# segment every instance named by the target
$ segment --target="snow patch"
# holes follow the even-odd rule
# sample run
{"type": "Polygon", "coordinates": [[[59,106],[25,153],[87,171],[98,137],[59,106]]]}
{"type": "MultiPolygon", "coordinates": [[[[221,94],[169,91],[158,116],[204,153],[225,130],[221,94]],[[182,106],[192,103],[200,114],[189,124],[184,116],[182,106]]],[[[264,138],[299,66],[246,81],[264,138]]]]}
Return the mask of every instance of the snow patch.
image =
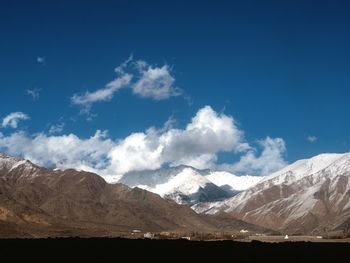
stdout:
{"type": "Polygon", "coordinates": [[[247,176],[238,176],[231,173],[222,171],[217,171],[219,172],[211,172],[205,177],[208,179],[212,182],[218,186],[220,186],[229,185],[233,190],[242,191],[247,189],[255,185],[263,179],[264,177],[245,175],[247,176]]]}
{"type": "Polygon", "coordinates": [[[12,166],[9,171],[11,171],[22,165],[26,164],[27,162],[27,160],[23,160],[19,161],[13,165],[12,166]]]}
{"type": "Polygon", "coordinates": [[[170,194],[174,192],[178,192],[185,195],[190,195],[196,193],[200,187],[204,188],[206,184],[211,182],[196,172],[196,171],[190,168],[185,168],[184,170],[175,176],[165,183],[156,185],[155,187],[150,187],[146,185],[137,185],[137,187],[156,193],[163,197],[168,194],[170,194]]]}
{"type": "Polygon", "coordinates": [[[266,177],[259,183],[268,181],[273,184],[278,185],[284,183],[289,184],[299,180],[306,176],[316,173],[326,168],[336,161],[341,159],[344,157],[350,157],[349,153],[344,154],[321,154],[309,159],[305,159],[297,161],[294,163],[266,177]]]}

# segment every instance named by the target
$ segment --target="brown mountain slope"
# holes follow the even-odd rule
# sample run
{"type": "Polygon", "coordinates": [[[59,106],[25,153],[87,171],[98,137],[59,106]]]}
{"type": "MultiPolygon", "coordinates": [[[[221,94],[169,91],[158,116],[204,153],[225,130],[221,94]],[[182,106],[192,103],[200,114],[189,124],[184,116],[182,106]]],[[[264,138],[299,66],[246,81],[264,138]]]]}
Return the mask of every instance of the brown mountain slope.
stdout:
{"type": "MultiPolygon", "coordinates": [[[[71,169],[65,170],[52,170],[39,167],[27,161],[0,155],[0,236],[3,228],[7,235],[14,229],[20,233],[26,233],[33,236],[80,235],[108,235],[121,232],[130,232],[134,229],[145,231],[196,231],[209,232],[223,229],[227,230],[238,229],[239,221],[231,218],[231,221],[209,220],[207,216],[197,214],[188,207],[179,205],[174,202],[163,199],[157,195],[138,188],[130,188],[121,184],[107,184],[103,178],[95,174],[71,169]],[[89,230],[84,232],[84,228],[89,230]]],[[[243,226],[248,226],[243,221],[243,226]]]]}
{"type": "Polygon", "coordinates": [[[349,235],[350,207],[350,153],[344,154],[323,154],[310,159],[302,160],[290,165],[275,173],[267,177],[253,187],[234,197],[221,202],[209,204],[201,204],[194,209],[199,212],[213,214],[224,211],[234,217],[250,223],[292,234],[325,234],[335,232],[341,232],[345,235],[349,235]]]}

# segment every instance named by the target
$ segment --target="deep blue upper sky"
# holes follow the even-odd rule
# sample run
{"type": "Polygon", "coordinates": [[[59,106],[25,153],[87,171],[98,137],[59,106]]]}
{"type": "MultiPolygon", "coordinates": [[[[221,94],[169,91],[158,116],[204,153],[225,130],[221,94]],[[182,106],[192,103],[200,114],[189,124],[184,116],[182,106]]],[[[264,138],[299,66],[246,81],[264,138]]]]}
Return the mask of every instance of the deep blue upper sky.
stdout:
{"type": "MultiPolygon", "coordinates": [[[[178,121],[178,126],[182,128],[203,105],[210,105],[217,111],[233,116],[250,141],[268,136],[284,138],[287,146],[287,160],[291,161],[325,152],[342,152],[350,150],[350,47],[350,1],[130,1],[9,1],[1,0],[0,8],[0,118],[14,111],[22,111],[31,116],[31,120],[22,125],[31,133],[46,131],[49,125],[62,120],[66,123],[64,133],[71,132],[83,137],[91,136],[98,129],[108,129],[112,138],[122,138],[134,131],[142,131],[153,125],[160,127],[172,114],[178,121]],[[75,93],[98,90],[115,77],[114,68],[132,54],[137,58],[158,65],[171,64],[176,86],[184,90],[191,99],[191,104],[181,96],[160,101],[143,99],[133,96],[128,92],[120,91],[110,102],[97,104],[92,109],[98,116],[88,122],[70,102],[70,97],[75,93]],[[34,102],[26,92],[27,88],[40,90],[40,98],[34,102]],[[313,144],[306,140],[307,136],[316,136],[317,140],[313,144]],[[45,63],[36,62],[39,56],[45,57],[45,63]]],[[[2,133],[7,134],[13,131],[4,129],[2,133]]]]}

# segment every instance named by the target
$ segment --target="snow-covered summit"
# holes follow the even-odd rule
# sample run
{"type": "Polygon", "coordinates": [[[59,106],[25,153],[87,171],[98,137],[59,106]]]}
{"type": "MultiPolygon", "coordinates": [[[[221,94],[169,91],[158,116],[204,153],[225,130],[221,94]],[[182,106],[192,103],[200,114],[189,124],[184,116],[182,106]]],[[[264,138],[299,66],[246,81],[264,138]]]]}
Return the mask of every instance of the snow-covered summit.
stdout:
{"type": "Polygon", "coordinates": [[[215,184],[221,187],[227,186],[231,188],[234,191],[242,191],[248,189],[248,188],[253,186],[262,180],[263,180],[264,177],[260,176],[248,176],[250,175],[242,176],[238,176],[228,172],[222,171],[210,171],[210,173],[205,177],[215,184]]]}
{"type": "Polygon", "coordinates": [[[190,166],[181,165],[175,167],[163,168],[155,170],[135,171],[124,174],[118,183],[122,183],[132,187],[138,187],[158,194],[164,197],[169,198],[181,204],[193,204],[202,201],[209,201],[218,200],[232,196],[243,190],[257,183],[262,177],[246,176],[237,176],[227,172],[220,172],[212,171],[208,169],[204,170],[200,170],[190,166]]]}
{"type": "Polygon", "coordinates": [[[269,182],[273,184],[283,184],[281,183],[289,184],[301,179],[306,176],[316,173],[326,168],[342,159],[350,159],[350,153],[339,154],[333,153],[324,153],[326,154],[321,154],[313,157],[309,159],[305,159],[299,160],[290,165],[289,165],[282,169],[262,179],[259,183],[265,182],[269,182]]]}
{"type": "Polygon", "coordinates": [[[131,187],[136,187],[144,189],[160,195],[165,198],[171,199],[180,204],[193,204],[201,201],[220,200],[231,196],[228,192],[222,189],[213,183],[202,174],[208,170],[199,170],[189,166],[182,165],[177,167],[164,168],[153,170],[135,171],[124,174],[118,182],[119,183],[125,184],[131,187]]]}
{"type": "Polygon", "coordinates": [[[29,161],[27,161],[27,160],[14,157],[6,155],[7,154],[1,153],[0,154],[0,169],[6,169],[10,170],[15,168],[19,166],[20,165],[24,164],[29,161]]]}
{"type": "Polygon", "coordinates": [[[155,187],[157,185],[166,183],[185,169],[188,168],[201,174],[201,171],[194,168],[190,166],[181,165],[173,167],[166,168],[162,168],[154,170],[150,170],[132,171],[125,174],[116,182],[125,184],[131,187],[134,187],[138,185],[147,185],[151,187],[155,187]]]}
{"type": "MultiPolygon", "coordinates": [[[[201,187],[204,188],[207,184],[211,183],[210,181],[191,168],[186,168],[181,171],[175,176],[174,176],[168,181],[164,183],[158,184],[152,188],[147,186],[146,185],[144,189],[154,192],[156,192],[162,196],[172,192],[173,191],[177,191],[187,195],[193,194],[197,192],[201,187]]],[[[137,186],[142,188],[142,185],[137,186]]]]}
{"type": "Polygon", "coordinates": [[[9,173],[11,172],[15,172],[20,169],[20,176],[25,176],[29,174],[33,175],[33,171],[39,169],[38,167],[28,160],[22,158],[18,158],[7,155],[3,153],[0,153],[0,171],[5,170],[9,173]]]}
{"type": "Polygon", "coordinates": [[[301,231],[312,231],[310,230],[324,231],[323,225],[331,229],[345,228],[350,214],[350,153],[343,154],[323,154],[307,159],[298,161],[266,177],[255,185],[233,197],[219,202],[204,203],[198,204],[193,207],[197,212],[212,214],[223,212],[229,213],[239,219],[273,229],[283,230],[287,229],[293,233],[297,233],[301,231]]]}

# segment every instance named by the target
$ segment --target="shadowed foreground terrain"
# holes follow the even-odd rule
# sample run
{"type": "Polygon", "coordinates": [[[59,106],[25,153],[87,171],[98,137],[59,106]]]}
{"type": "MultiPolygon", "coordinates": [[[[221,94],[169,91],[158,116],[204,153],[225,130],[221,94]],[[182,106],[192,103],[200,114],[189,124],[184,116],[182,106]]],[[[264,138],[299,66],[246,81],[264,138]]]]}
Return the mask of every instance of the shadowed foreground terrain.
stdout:
{"type": "Polygon", "coordinates": [[[98,262],[117,262],[121,261],[130,262],[134,262],[138,260],[149,262],[156,260],[167,262],[188,262],[189,259],[197,260],[205,260],[205,262],[227,258],[232,262],[237,262],[237,260],[244,260],[241,262],[264,262],[261,260],[270,260],[267,262],[315,262],[315,260],[322,259],[322,262],[346,262],[346,258],[350,257],[350,243],[319,243],[297,242],[276,243],[246,242],[222,241],[209,241],[165,240],[135,239],[105,238],[93,238],[89,239],[71,238],[57,238],[55,239],[0,239],[1,255],[2,259],[12,260],[35,260],[35,262],[51,262],[53,258],[57,262],[83,262],[83,260],[88,260],[98,262]]]}

